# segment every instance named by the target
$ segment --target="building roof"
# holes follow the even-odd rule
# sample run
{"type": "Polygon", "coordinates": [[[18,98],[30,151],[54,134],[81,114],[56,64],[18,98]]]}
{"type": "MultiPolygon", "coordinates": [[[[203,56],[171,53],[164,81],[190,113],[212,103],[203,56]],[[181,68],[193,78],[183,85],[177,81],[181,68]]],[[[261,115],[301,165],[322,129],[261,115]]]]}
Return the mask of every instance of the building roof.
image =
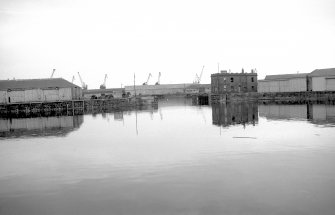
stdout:
{"type": "Polygon", "coordinates": [[[289,74],[273,75],[267,75],[264,80],[280,80],[287,79],[302,78],[306,78],[308,74],[309,73],[298,73],[296,74],[289,74]]]}
{"type": "Polygon", "coordinates": [[[48,88],[52,88],[56,87],[60,88],[75,87],[80,87],[62,78],[48,78],[46,79],[27,79],[7,80],[0,80],[0,90],[15,89],[31,89],[48,88]]]}
{"type": "Polygon", "coordinates": [[[316,76],[335,76],[335,68],[330,68],[326,69],[317,69],[311,72],[309,76],[315,77],[316,76]]]}

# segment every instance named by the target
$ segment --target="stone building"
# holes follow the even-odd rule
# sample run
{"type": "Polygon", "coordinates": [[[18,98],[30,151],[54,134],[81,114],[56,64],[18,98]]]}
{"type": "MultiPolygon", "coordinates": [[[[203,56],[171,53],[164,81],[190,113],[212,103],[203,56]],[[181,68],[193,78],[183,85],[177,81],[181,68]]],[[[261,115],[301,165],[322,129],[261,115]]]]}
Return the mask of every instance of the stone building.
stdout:
{"type": "Polygon", "coordinates": [[[221,71],[220,73],[216,73],[211,75],[211,93],[214,94],[223,94],[238,93],[242,93],[257,92],[257,73],[252,70],[251,73],[244,73],[243,71],[240,73],[229,73],[226,71],[221,71]]]}

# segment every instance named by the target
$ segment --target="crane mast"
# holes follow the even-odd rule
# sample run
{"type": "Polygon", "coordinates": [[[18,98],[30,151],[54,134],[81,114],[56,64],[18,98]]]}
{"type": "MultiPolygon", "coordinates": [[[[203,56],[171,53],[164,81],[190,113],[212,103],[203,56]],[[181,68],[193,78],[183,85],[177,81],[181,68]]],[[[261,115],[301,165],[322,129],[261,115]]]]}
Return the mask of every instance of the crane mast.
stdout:
{"type": "Polygon", "coordinates": [[[150,72],[149,74],[146,82],[143,83],[143,85],[148,85],[148,82],[151,76],[152,76],[150,72]]]}
{"type": "Polygon", "coordinates": [[[196,72],[195,81],[192,83],[200,84],[203,72],[204,68],[204,66],[203,64],[202,70],[199,76],[198,75],[196,72]]]}
{"type": "Polygon", "coordinates": [[[203,72],[204,68],[204,67],[203,65],[201,73],[198,79],[198,84],[200,84],[203,72]]]}
{"type": "Polygon", "coordinates": [[[154,84],[156,85],[160,85],[160,82],[161,72],[159,72],[158,79],[158,81],[154,84]]]}
{"type": "Polygon", "coordinates": [[[55,72],[56,69],[53,69],[50,79],[51,77],[52,79],[55,72]]]}
{"type": "Polygon", "coordinates": [[[103,84],[100,85],[100,89],[106,89],[106,84],[107,74],[105,74],[104,80],[103,84]]]}
{"type": "Polygon", "coordinates": [[[79,72],[78,71],[78,75],[83,89],[87,89],[87,86],[83,81],[79,72]]]}

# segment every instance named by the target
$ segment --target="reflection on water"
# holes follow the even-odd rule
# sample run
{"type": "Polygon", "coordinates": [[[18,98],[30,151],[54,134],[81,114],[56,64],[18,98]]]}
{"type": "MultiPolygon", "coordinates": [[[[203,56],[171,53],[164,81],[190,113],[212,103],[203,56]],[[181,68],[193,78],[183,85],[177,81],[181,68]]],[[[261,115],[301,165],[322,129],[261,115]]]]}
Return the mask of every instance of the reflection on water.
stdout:
{"type": "Polygon", "coordinates": [[[255,103],[237,102],[239,103],[228,103],[216,104],[212,104],[212,116],[213,124],[216,125],[226,127],[232,125],[240,124],[244,125],[249,124],[255,125],[258,121],[258,105],[259,104],[255,103]]]}
{"type": "Polygon", "coordinates": [[[285,120],[289,119],[302,120],[310,120],[308,121],[315,124],[326,125],[330,126],[335,124],[335,105],[325,104],[300,104],[296,105],[278,104],[269,104],[265,105],[259,105],[259,115],[268,119],[280,119],[285,120]]]}
{"type": "Polygon", "coordinates": [[[47,117],[25,118],[18,118],[0,119],[0,137],[9,137],[32,136],[62,136],[80,127],[83,122],[83,115],[76,115],[74,116],[61,116],[47,117]]]}
{"type": "Polygon", "coordinates": [[[61,116],[1,119],[0,160],[0,214],[50,215],[67,214],[128,214],[145,215],[168,214],[241,214],[256,215],[279,214],[315,214],[332,215],[335,210],[334,202],[335,160],[335,128],[330,126],[317,126],[311,123],[330,124],[334,117],[334,106],[312,105],[283,106],[279,105],[259,105],[252,103],[231,103],[209,106],[195,106],[191,99],[175,98],[166,98],[160,100],[157,108],[137,110],[109,110],[102,113],[87,114],[78,116],[61,116]],[[49,137],[46,133],[52,133],[50,130],[68,134],[49,137]]]}

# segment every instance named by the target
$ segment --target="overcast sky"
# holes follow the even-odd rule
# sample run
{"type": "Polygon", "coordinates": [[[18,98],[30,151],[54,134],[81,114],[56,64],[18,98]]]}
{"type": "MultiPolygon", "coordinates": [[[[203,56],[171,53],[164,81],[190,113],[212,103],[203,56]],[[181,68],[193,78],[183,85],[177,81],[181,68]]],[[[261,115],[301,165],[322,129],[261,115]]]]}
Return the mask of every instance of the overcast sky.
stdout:
{"type": "Polygon", "coordinates": [[[158,72],[162,72],[161,83],[189,83],[193,81],[196,73],[200,74],[203,64],[205,67],[201,83],[210,83],[210,74],[218,72],[218,62],[221,68],[239,73],[243,67],[245,71],[257,68],[259,80],[270,74],[309,72],[317,68],[326,68],[335,67],[335,0],[286,0],[274,1],[264,0],[204,1],[188,0],[124,0],[118,1],[99,0],[0,0],[0,79],[49,78],[54,67],[56,71],[54,77],[62,77],[70,81],[75,74],[75,84],[80,84],[77,72],[80,72],[89,89],[96,88],[103,82],[104,74],[108,74],[107,88],[133,84],[133,76],[136,72],[136,84],[142,84],[151,72],[153,76],[148,84],[154,84],[157,80],[158,72]]]}

